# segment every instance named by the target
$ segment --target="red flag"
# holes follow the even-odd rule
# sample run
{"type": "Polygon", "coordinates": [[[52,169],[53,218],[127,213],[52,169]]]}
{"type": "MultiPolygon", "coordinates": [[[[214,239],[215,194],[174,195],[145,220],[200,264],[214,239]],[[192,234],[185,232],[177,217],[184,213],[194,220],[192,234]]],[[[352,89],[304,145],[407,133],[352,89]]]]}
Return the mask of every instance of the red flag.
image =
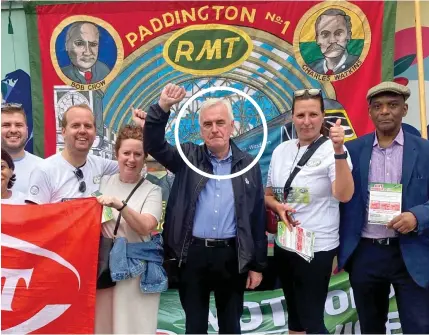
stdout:
{"type": "MultiPolygon", "coordinates": [[[[40,125],[34,135],[39,148],[46,158],[65,146],[60,135],[62,114],[73,104],[83,103],[90,105],[99,124],[97,134],[103,141],[93,149],[111,157],[114,144],[114,134],[131,119],[131,108],[136,105],[146,107],[156,101],[156,97],[167,83],[173,82],[185,87],[191,96],[203,89],[215,86],[230,86],[247,92],[261,107],[267,120],[276,130],[270,133],[269,147],[265,154],[270,155],[274,147],[280,143],[280,127],[290,122],[293,91],[308,87],[320,88],[323,92],[327,123],[333,125],[340,117],[348,140],[375,130],[369,117],[366,92],[392,72],[392,58],[387,51],[393,42],[396,6],[387,1],[190,1],[181,2],[165,1],[86,2],[69,4],[46,5],[30,1],[28,5],[27,25],[34,33],[29,38],[29,48],[37,53],[32,62],[32,72],[41,73],[32,88],[39,98],[33,109],[35,124],[40,125]],[[97,43],[89,56],[80,56],[81,52],[73,51],[71,32],[78,37],[82,23],[96,32],[97,43]],[[339,27],[328,33],[337,38],[327,41],[321,37],[322,16],[330,17],[328,27],[339,27]],[[337,52],[342,55],[331,72],[326,66],[327,59],[338,58],[337,52]],[[83,73],[91,66],[91,78],[83,73]],[[138,89],[143,83],[146,88],[138,89]]],[[[260,118],[246,101],[244,109],[238,102],[234,102],[235,118],[239,125],[236,136],[248,136],[262,130],[260,118]]],[[[184,119],[180,131],[182,140],[193,140],[199,138],[199,127],[193,117],[184,119]]],[[[167,141],[174,143],[174,125],[178,112],[173,109],[167,129],[167,141]]],[[[263,171],[268,169],[267,160],[261,163],[263,171]]]]}
{"type": "Polygon", "coordinates": [[[1,333],[94,333],[94,315],[98,246],[100,233],[101,209],[96,200],[92,198],[71,201],[58,204],[17,206],[2,204],[1,255],[2,288],[1,295],[1,333]]]}

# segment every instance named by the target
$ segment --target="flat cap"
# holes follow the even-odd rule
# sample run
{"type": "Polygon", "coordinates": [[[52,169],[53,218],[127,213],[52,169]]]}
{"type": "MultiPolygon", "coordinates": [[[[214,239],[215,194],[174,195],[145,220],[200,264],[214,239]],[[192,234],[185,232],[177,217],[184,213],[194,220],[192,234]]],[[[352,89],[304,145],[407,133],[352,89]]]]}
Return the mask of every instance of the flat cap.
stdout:
{"type": "Polygon", "coordinates": [[[370,101],[372,97],[381,93],[395,93],[403,96],[406,101],[410,96],[411,93],[409,88],[403,85],[393,82],[386,81],[379,84],[371,88],[368,92],[366,98],[368,102],[370,101]]]}

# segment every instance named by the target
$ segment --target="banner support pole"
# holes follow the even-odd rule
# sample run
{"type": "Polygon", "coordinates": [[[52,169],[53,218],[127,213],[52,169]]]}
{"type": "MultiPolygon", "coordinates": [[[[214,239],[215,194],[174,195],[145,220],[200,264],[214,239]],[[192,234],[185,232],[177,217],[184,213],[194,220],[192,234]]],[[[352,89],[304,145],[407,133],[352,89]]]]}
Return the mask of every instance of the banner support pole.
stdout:
{"type": "Polygon", "coordinates": [[[420,0],[415,0],[415,18],[416,40],[417,61],[418,73],[419,101],[420,105],[420,114],[421,132],[421,136],[426,139],[428,139],[427,126],[426,114],[425,91],[424,73],[423,54],[422,30],[421,25],[421,21],[420,0]]]}

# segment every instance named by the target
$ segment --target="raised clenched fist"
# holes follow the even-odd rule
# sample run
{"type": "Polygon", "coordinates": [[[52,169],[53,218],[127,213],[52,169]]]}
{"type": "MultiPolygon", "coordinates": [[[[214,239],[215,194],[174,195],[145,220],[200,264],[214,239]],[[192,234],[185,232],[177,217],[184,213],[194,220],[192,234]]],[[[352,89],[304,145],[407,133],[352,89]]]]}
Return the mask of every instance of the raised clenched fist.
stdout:
{"type": "Polygon", "coordinates": [[[170,83],[165,86],[165,87],[162,91],[158,102],[161,108],[166,112],[168,112],[172,106],[181,101],[182,101],[186,94],[186,92],[184,88],[174,84],[170,83]]]}

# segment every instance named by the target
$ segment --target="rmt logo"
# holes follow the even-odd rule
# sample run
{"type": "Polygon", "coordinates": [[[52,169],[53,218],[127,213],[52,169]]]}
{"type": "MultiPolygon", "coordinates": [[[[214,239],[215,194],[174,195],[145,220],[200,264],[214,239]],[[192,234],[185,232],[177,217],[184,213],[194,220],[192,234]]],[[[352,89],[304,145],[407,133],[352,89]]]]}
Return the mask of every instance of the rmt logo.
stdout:
{"type": "MultiPolygon", "coordinates": [[[[26,299],[32,298],[31,286],[33,277],[40,281],[41,274],[48,279],[44,281],[49,286],[49,276],[53,275],[48,269],[40,269],[38,275],[35,274],[36,270],[32,268],[1,268],[2,286],[1,296],[2,326],[6,323],[4,319],[7,316],[2,312],[15,312],[20,313],[23,306],[29,303],[26,299]],[[22,294],[23,303],[15,302],[17,295],[20,299],[22,294]]],[[[81,287],[81,278],[76,268],[61,256],[54,252],[40,247],[31,243],[2,233],[1,238],[2,248],[7,248],[11,249],[19,255],[23,252],[32,256],[41,257],[55,262],[54,266],[62,268],[68,276],[72,274],[77,279],[78,287],[78,291],[81,287]]],[[[25,320],[16,325],[10,326],[6,329],[2,329],[2,334],[30,333],[42,328],[61,316],[70,308],[71,304],[50,304],[42,305],[37,310],[34,315],[25,315],[25,320]]],[[[39,290],[39,292],[33,292],[37,298],[37,304],[41,303],[42,298],[52,301],[39,290]]],[[[28,267],[28,264],[21,264],[21,259],[17,256],[13,263],[24,267],[28,267]]],[[[11,267],[10,262],[5,265],[11,267]]]]}

